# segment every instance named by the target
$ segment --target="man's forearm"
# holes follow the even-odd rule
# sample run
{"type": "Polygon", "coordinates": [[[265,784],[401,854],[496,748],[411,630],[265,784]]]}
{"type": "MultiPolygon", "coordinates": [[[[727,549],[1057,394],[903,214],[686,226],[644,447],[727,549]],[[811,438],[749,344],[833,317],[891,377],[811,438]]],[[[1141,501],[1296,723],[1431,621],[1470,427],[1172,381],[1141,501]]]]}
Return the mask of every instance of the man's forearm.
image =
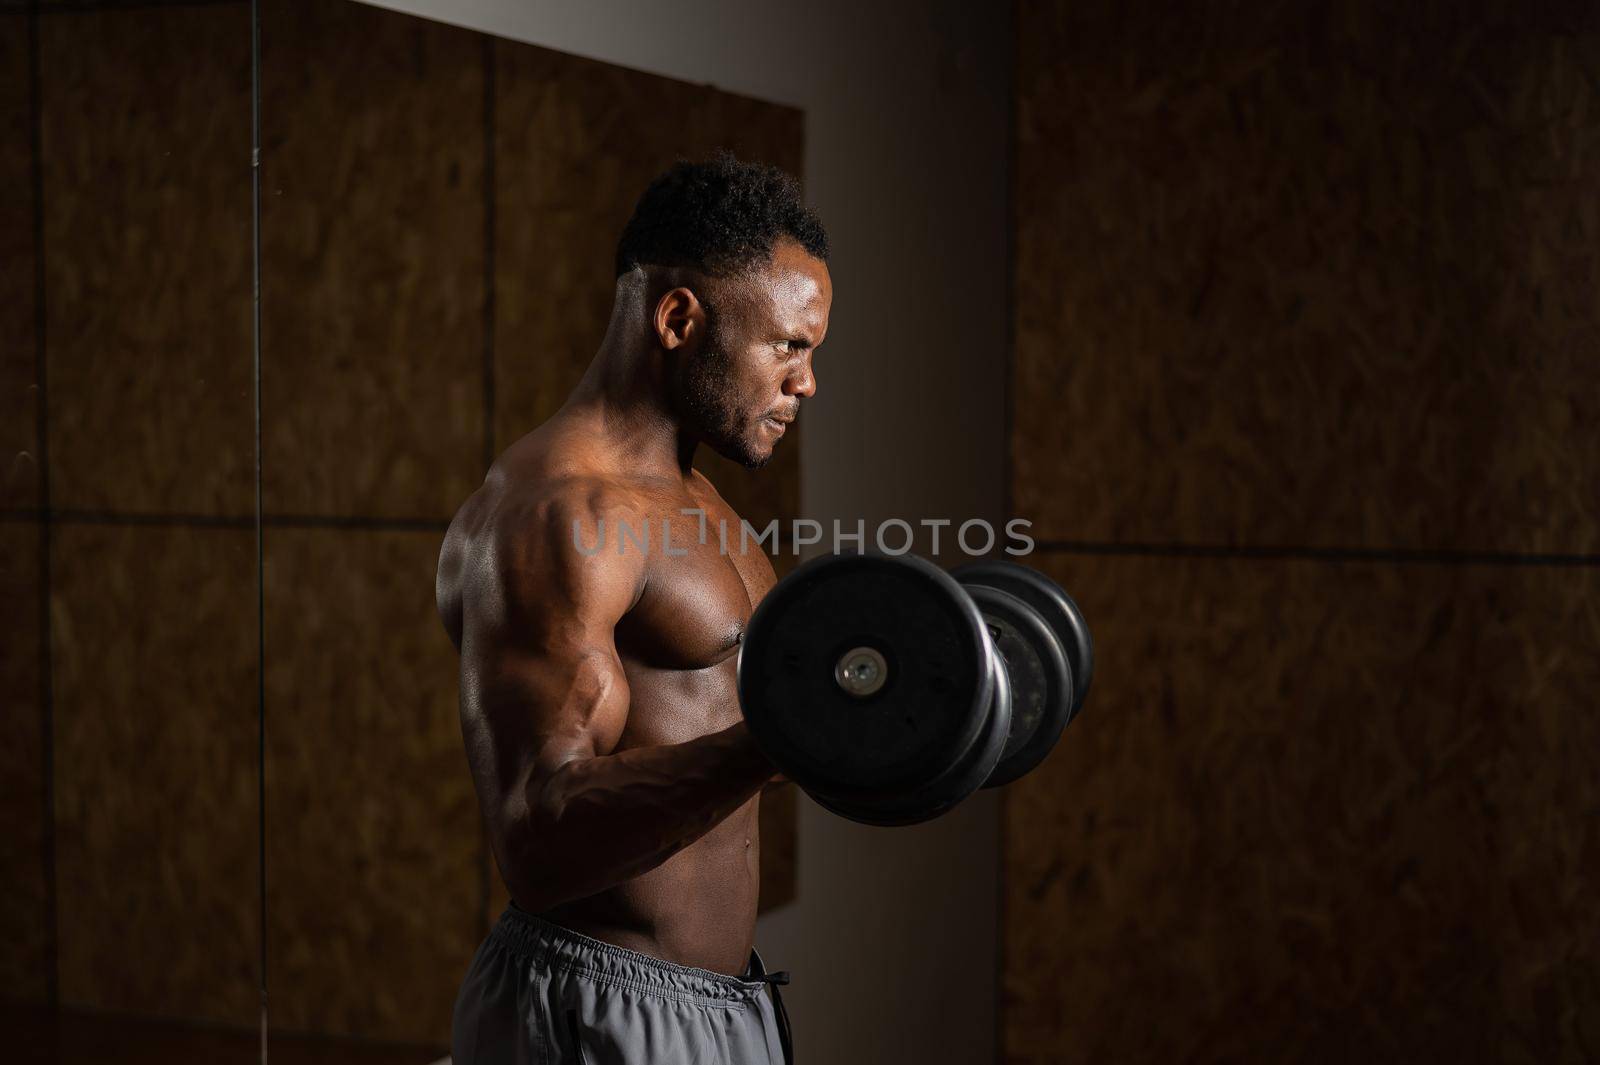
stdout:
{"type": "Polygon", "coordinates": [[[772,779],[775,769],[740,722],[726,729],[675,745],[641,747],[571,762],[529,787],[524,815],[506,828],[507,855],[513,868],[505,871],[520,905],[540,909],[602,891],[651,870],[695,841],[757,794],[772,779]]]}

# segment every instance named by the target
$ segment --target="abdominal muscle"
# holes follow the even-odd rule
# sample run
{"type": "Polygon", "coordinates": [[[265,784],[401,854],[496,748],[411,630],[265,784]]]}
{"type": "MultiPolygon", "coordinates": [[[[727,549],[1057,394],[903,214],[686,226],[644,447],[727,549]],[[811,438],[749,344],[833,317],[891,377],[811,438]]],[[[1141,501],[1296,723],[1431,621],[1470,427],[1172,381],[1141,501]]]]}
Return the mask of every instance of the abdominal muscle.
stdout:
{"type": "MultiPolygon", "coordinates": [[[[541,916],[573,931],[671,962],[735,976],[745,973],[753,943],[759,884],[759,792],[715,827],[655,868],[605,891],[547,909],[541,916]]],[[[702,669],[654,669],[642,666],[631,654],[623,655],[631,691],[630,717],[615,749],[679,743],[723,729],[739,720],[734,657],[718,651],[723,660],[702,669]]]]}
{"type": "Polygon", "coordinates": [[[656,868],[606,891],[543,911],[542,917],[573,931],[667,961],[735,976],[744,975],[753,944],[759,882],[758,795],[705,835],[656,868]]]}

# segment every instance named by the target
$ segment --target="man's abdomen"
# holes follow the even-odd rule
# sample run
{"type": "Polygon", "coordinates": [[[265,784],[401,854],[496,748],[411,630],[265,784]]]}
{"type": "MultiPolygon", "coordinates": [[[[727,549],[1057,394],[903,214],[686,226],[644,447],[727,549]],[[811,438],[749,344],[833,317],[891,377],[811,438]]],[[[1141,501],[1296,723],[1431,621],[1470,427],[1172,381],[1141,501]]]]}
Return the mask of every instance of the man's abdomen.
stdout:
{"type": "Polygon", "coordinates": [[[574,931],[663,960],[732,975],[743,973],[753,944],[759,882],[758,796],[687,848],[645,874],[609,890],[547,910],[542,916],[574,931]]]}

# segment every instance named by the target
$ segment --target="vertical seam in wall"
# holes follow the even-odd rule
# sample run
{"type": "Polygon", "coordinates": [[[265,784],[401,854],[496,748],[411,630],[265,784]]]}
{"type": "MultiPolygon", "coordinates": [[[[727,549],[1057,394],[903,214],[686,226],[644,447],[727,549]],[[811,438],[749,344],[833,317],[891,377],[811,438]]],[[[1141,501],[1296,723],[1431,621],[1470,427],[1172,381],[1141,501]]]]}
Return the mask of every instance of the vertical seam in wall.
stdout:
{"type": "Polygon", "coordinates": [[[252,248],[252,334],[255,452],[255,502],[257,625],[258,768],[258,825],[259,1015],[260,1062],[264,1065],[268,1062],[268,924],[266,732],[263,481],[261,357],[261,218],[260,173],[261,151],[260,124],[260,21],[258,0],[250,0],[251,134],[250,168],[252,248]]]}
{"type": "MultiPolygon", "coordinates": [[[[495,38],[488,34],[481,34],[483,67],[484,211],[483,379],[484,425],[483,471],[485,475],[495,459],[495,267],[496,190],[495,145],[495,38]]],[[[491,857],[487,824],[480,811],[479,821],[478,888],[478,927],[480,936],[487,936],[489,927],[490,869],[491,857]]]]}
{"type": "Polygon", "coordinates": [[[38,496],[39,518],[38,580],[39,674],[43,824],[41,860],[45,881],[46,930],[49,954],[46,976],[46,998],[51,1009],[59,1007],[59,916],[55,826],[55,778],[53,720],[53,662],[50,613],[52,553],[51,487],[49,478],[46,328],[47,320],[43,203],[42,118],[42,81],[40,55],[40,0],[30,0],[27,16],[30,111],[30,137],[34,262],[36,410],[36,446],[39,476],[38,496]]]}

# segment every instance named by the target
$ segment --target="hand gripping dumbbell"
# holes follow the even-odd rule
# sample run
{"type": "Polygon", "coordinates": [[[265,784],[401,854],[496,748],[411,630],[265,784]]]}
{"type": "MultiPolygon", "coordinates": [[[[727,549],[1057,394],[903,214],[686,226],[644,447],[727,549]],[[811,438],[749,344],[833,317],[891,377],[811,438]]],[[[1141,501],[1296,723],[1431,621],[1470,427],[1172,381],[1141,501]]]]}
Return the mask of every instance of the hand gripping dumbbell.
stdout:
{"type": "Polygon", "coordinates": [[[1015,562],[991,561],[970,564],[948,574],[924,558],[867,554],[828,555],[802,565],[772,589],[750,619],[738,660],[738,690],[748,728],[774,763],[822,806],[857,822],[879,825],[911,825],[943,814],[980,787],[1001,786],[1040,764],[1084,702],[1092,672],[1092,642],[1084,617],[1070,597],[1045,575],[1015,562]]]}

